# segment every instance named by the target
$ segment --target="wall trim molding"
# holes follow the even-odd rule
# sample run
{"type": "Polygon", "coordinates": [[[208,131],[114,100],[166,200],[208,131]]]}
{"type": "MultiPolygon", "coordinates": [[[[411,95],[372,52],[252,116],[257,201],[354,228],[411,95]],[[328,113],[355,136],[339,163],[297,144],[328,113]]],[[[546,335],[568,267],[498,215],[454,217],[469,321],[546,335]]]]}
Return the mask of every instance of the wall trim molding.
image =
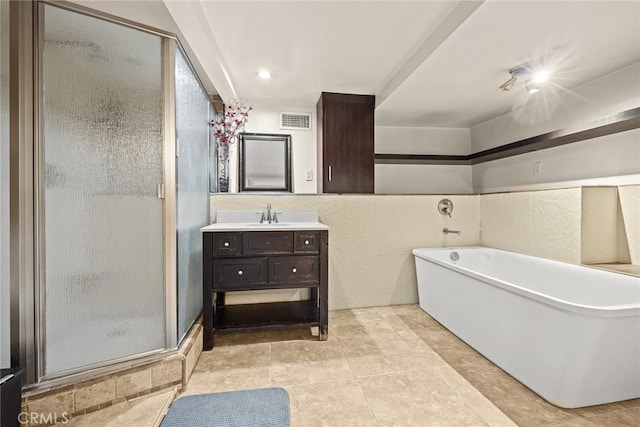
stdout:
{"type": "Polygon", "coordinates": [[[640,128],[640,107],[638,107],[596,120],[535,136],[497,147],[477,152],[467,155],[428,155],[406,154],[375,154],[375,164],[419,164],[462,165],[472,165],[522,154],[551,148],[635,129],[640,128]]]}

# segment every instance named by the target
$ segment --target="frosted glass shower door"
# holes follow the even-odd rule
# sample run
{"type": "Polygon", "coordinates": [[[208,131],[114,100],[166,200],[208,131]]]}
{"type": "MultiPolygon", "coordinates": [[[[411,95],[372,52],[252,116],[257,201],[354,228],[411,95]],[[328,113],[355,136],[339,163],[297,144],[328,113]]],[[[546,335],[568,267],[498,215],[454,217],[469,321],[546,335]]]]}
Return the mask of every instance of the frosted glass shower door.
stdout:
{"type": "Polygon", "coordinates": [[[44,376],[164,348],[165,337],[163,250],[163,202],[158,198],[157,185],[163,181],[163,123],[162,42],[161,37],[117,24],[44,4],[44,35],[42,57],[43,194],[44,246],[44,288],[41,292],[43,314],[44,376]]]}
{"type": "Polygon", "coordinates": [[[175,69],[176,81],[176,130],[178,141],[177,164],[177,245],[178,257],[177,261],[178,331],[178,341],[182,340],[191,325],[202,312],[202,235],[200,228],[209,224],[209,138],[210,102],[208,97],[181,51],[177,48],[175,69]]]}

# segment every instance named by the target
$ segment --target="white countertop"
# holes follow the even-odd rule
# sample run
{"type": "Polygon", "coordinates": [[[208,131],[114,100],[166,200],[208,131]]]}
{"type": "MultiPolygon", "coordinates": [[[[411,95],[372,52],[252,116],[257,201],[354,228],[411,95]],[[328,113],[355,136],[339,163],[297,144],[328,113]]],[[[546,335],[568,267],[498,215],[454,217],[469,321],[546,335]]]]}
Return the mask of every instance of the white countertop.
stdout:
{"type": "Polygon", "coordinates": [[[219,232],[242,231],[282,231],[305,230],[329,230],[329,226],[326,225],[319,222],[290,222],[274,223],[270,224],[266,223],[244,223],[222,222],[217,222],[201,228],[201,232],[219,232]]]}
{"type": "Polygon", "coordinates": [[[329,230],[329,226],[323,224],[318,221],[318,213],[314,211],[291,211],[277,212],[275,209],[271,212],[278,217],[278,222],[267,223],[267,222],[260,223],[260,219],[267,216],[267,211],[216,211],[216,222],[200,229],[203,232],[255,231],[281,231],[304,230],[329,230]]]}

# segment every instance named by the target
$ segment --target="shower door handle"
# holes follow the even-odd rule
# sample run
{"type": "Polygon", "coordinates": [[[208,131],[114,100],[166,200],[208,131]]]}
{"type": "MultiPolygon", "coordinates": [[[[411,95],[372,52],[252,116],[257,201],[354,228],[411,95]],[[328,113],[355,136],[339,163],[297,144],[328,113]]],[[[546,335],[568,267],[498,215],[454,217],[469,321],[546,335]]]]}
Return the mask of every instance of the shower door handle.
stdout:
{"type": "Polygon", "coordinates": [[[158,183],[157,186],[157,197],[160,199],[165,199],[165,188],[164,183],[158,183]]]}
{"type": "Polygon", "coordinates": [[[328,166],[328,181],[331,182],[332,180],[332,166],[328,166]]]}

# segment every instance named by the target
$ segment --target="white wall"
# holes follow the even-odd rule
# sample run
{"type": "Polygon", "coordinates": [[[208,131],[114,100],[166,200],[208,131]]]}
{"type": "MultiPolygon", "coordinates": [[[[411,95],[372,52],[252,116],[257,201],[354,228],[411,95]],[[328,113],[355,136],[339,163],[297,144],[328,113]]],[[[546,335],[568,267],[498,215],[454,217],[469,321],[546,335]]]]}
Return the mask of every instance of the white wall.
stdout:
{"type": "MultiPolygon", "coordinates": [[[[510,190],[529,187],[536,185],[566,181],[576,181],[596,178],[640,174],[640,128],[624,132],[506,158],[483,163],[472,166],[473,191],[479,193],[510,190]],[[534,175],[534,162],[542,162],[542,174],[534,175]]],[[[613,180],[611,184],[618,184],[613,180]]]]}
{"type": "MultiPolygon", "coordinates": [[[[195,53],[190,44],[194,39],[187,40],[178,27],[172,16],[163,1],[135,0],[73,0],[74,3],[109,14],[162,30],[177,35],[187,55],[203,85],[209,94],[214,94],[218,93],[209,76],[201,64],[205,64],[209,69],[213,68],[209,59],[204,57],[202,61],[195,53]]],[[[224,83],[224,79],[220,79],[220,84],[224,83]]]]}
{"type": "Polygon", "coordinates": [[[428,128],[375,126],[375,153],[380,154],[388,153],[391,154],[423,154],[446,155],[465,155],[470,154],[470,129],[466,128],[428,128]]]}
{"type": "MultiPolygon", "coordinates": [[[[407,194],[470,193],[472,189],[472,181],[471,166],[461,165],[392,164],[375,164],[375,193],[398,194],[407,194]]],[[[468,128],[430,128],[375,126],[375,154],[382,154],[466,155],[470,153],[470,132],[468,128]]]]}
{"type": "Polygon", "coordinates": [[[375,169],[375,193],[382,194],[468,194],[473,192],[471,166],[463,165],[432,165],[410,164],[376,164],[375,169]]]}
{"type": "Polygon", "coordinates": [[[533,96],[542,95],[539,102],[525,107],[478,125],[471,127],[470,134],[472,152],[477,152],[545,133],[581,124],[625,111],[640,106],[640,61],[622,69],[586,83],[571,90],[552,97],[544,97],[545,92],[541,90],[533,96]]]}
{"type": "MultiPolygon", "coordinates": [[[[294,193],[317,193],[317,176],[316,149],[317,145],[315,105],[298,105],[276,104],[262,105],[253,105],[253,109],[250,114],[245,128],[245,132],[284,134],[290,134],[292,138],[292,181],[294,193]],[[280,112],[301,113],[312,113],[311,130],[300,130],[280,129],[280,112]],[[306,176],[307,171],[311,171],[313,180],[307,181],[306,176]]],[[[230,161],[230,177],[234,178],[231,182],[232,188],[237,189],[237,153],[234,149],[230,161]]]]}
{"type": "MultiPolygon", "coordinates": [[[[640,173],[640,129],[630,131],[484,163],[473,166],[473,186],[475,192],[503,191],[528,185],[554,182],[636,174],[640,173]],[[533,175],[533,162],[542,161],[543,171],[541,175],[533,175]]],[[[640,106],[640,61],[627,67],[577,87],[570,91],[547,99],[541,98],[540,102],[478,125],[471,128],[471,150],[476,152],[564,128],[580,125],[640,106]]]]}

